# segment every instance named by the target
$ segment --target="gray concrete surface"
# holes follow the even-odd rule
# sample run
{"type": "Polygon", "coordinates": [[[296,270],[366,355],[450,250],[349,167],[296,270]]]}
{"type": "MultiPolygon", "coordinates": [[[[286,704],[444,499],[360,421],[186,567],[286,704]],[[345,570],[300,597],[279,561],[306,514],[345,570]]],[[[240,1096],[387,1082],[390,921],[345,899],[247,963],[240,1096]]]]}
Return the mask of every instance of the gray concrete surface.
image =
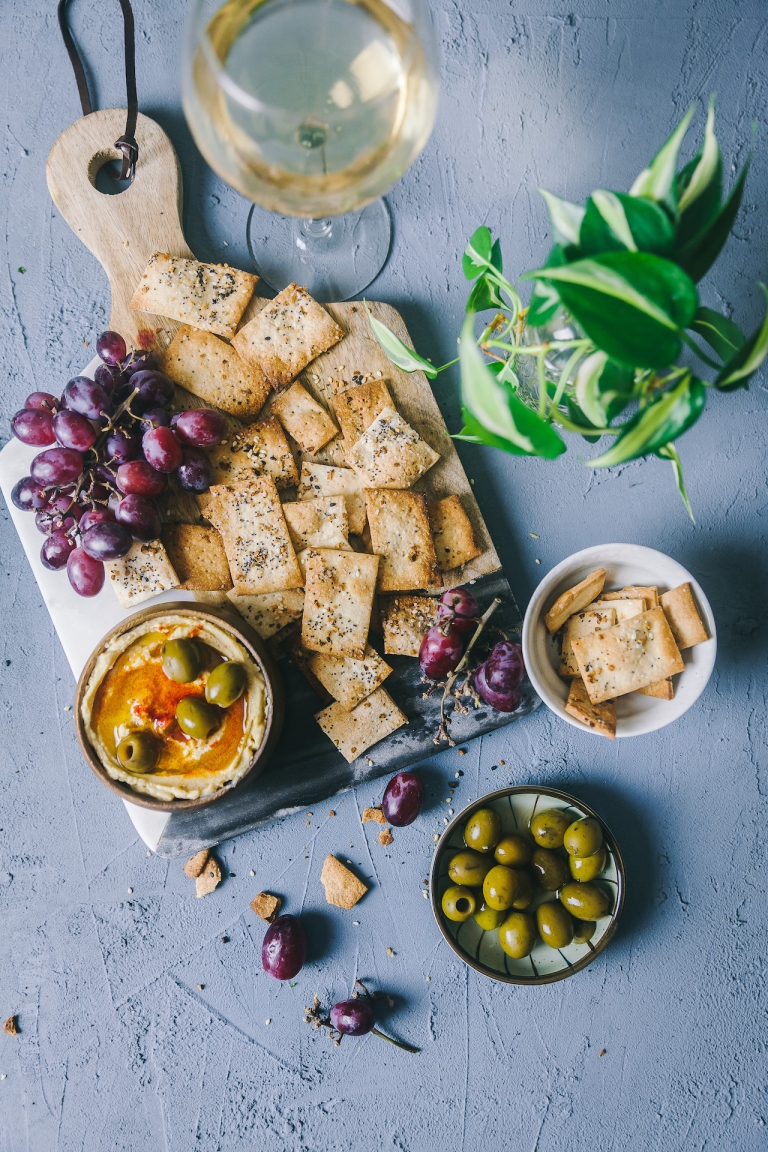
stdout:
{"type": "MultiPolygon", "coordinates": [[[[638,463],[595,476],[580,463],[580,446],[550,465],[461,447],[519,601],[525,603],[542,572],[578,547],[619,538],[668,551],[694,572],[710,597],[721,633],[717,669],[703,698],[679,723],[653,736],[612,744],[577,734],[543,709],[518,726],[426,764],[431,799],[420,819],[385,852],[359,814],[380,792],[372,786],[325,807],[222,846],[228,877],[216,895],[197,902],[179,865],[148,857],[121,807],[81,763],[71,725],[72,679],[3,507],[0,541],[0,1018],[18,1012],[20,1036],[0,1035],[0,1150],[8,1152],[186,1152],[192,1149],[533,1152],[537,1149],[754,1152],[766,1148],[766,794],[765,711],[766,569],[765,372],[747,393],[708,397],[708,412],[680,447],[698,523],[690,525],[662,462],[638,463]],[[442,942],[420,891],[445,806],[445,782],[460,770],[464,800],[504,782],[551,782],[577,793],[603,813],[623,845],[630,890],[620,934],[591,970],[561,984],[527,991],[495,985],[464,968],[442,942]],[[397,996],[386,1025],[423,1049],[408,1056],[371,1037],[335,1048],[301,1022],[303,1004],[347,995],[356,973],[397,996]],[[247,903],[261,886],[280,891],[311,930],[311,959],[293,986],[276,984],[259,969],[260,928],[247,903]],[[327,908],[317,877],[326,851],[346,853],[372,881],[372,892],[352,915],[327,908]]],[[[597,186],[625,188],[692,100],[702,110],[714,90],[727,174],[746,155],[753,117],[760,129],[744,207],[726,254],[702,287],[705,302],[725,305],[748,328],[761,315],[757,278],[766,278],[766,57],[768,14],[761,0],[583,0],[579,3],[434,0],[446,78],[439,122],[425,153],[389,196],[396,228],[391,261],[370,293],[401,308],[423,353],[446,361],[451,355],[466,293],[456,256],[479,221],[500,230],[510,273],[533,266],[549,245],[538,184],[575,199],[597,186]]],[[[61,389],[108,316],[106,279],[49,202],[43,171],[48,148],[80,111],[51,0],[6,0],[0,9],[2,118],[0,315],[3,435],[10,416],[31,387],[61,389]]],[[[200,258],[243,260],[247,205],[210,174],[193,147],[180,110],[176,68],[184,6],[181,0],[137,0],[140,106],[168,129],[182,159],[188,240],[200,258]]],[[[123,102],[118,5],[75,2],[73,18],[102,107],[123,102]]],[[[457,380],[435,385],[449,422],[458,427],[457,380]]]]}

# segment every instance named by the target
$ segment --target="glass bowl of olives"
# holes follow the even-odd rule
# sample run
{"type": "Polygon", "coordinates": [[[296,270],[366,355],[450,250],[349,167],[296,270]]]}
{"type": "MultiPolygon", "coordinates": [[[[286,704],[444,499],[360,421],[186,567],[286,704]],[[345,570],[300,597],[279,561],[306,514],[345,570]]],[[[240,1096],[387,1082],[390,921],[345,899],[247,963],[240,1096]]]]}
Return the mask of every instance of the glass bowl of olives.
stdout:
{"type": "Polygon", "coordinates": [[[457,815],[444,832],[436,848],[431,871],[430,889],[433,912],[446,941],[467,964],[488,977],[507,983],[529,985],[550,983],[571,976],[591,963],[613,936],[624,906],[625,868],[616,841],[603,821],[586,804],[565,792],[545,787],[518,786],[491,792],[457,815]]]}
{"type": "Polygon", "coordinates": [[[263,641],[231,606],[185,602],[159,603],[128,616],[100,640],[81,673],[76,692],[74,712],[77,735],[85,760],[103,783],[129,803],[170,812],[204,807],[259,774],[266,766],[283,727],[284,693],[281,676],[263,641]]]}

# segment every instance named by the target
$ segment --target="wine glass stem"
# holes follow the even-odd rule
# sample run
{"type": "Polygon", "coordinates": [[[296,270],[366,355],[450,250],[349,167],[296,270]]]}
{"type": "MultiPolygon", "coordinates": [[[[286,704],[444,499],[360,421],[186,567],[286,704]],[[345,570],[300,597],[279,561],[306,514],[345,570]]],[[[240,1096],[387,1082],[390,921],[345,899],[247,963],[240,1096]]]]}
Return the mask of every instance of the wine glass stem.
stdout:
{"type": "Polygon", "coordinates": [[[302,223],[302,230],[310,239],[319,239],[330,235],[332,225],[330,219],[319,219],[305,218],[302,223]]]}

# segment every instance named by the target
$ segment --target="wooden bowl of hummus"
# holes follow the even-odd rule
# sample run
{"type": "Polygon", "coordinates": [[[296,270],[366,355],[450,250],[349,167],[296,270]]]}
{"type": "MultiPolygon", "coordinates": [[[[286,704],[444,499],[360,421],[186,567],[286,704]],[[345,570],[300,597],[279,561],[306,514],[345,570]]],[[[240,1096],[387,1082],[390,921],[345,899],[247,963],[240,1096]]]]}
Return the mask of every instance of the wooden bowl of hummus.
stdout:
{"type": "Polygon", "coordinates": [[[136,612],[110,631],[94,649],[79,679],[75,701],[76,732],[83,753],[92,770],[106,786],[131,803],[168,812],[201,808],[259,774],[266,765],[283,727],[284,693],[279,671],[260,638],[232,608],[173,601],[136,612]],[[205,699],[206,681],[212,670],[226,660],[242,664],[246,674],[244,691],[234,703],[217,711],[218,727],[205,738],[195,738],[183,732],[176,718],[176,706],[186,695],[205,699]],[[194,640],[203,661],[198,677],[183,684],[169,678],[163,669],[162,649],[167,640],[194,640]],[[131,770],[116,755],[121,740],[143,732],[157,757],[150,770],[131,770]]]}

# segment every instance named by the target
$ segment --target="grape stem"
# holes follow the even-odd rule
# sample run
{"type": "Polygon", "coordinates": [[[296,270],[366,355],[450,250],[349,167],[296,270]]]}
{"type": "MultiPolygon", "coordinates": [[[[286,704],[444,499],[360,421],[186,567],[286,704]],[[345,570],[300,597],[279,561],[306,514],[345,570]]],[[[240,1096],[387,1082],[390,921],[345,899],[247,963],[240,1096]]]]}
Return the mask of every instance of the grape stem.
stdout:
{"type": "Polygon", "coordinates": [[[482,615],[460,662],[449,676],[444,688],[440,709],[440,725],[434,743],[438,743],[444,738],[452,748],[456,743],[449,734],[448,727],[448,720],[445,713],[446,703],[458,676],[468,665],[469,656],[476,642],[482,633],[487,623],[501,602],[500,598],[496,597],[482,615]]]}

